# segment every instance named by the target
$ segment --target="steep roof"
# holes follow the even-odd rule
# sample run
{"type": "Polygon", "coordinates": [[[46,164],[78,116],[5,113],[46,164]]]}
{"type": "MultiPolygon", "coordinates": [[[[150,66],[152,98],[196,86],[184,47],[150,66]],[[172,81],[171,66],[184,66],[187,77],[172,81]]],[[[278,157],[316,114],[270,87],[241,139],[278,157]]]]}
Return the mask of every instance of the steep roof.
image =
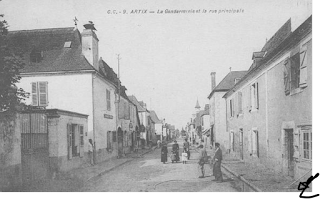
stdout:
{"type": "Polygon", "coordinates": [[[248,72],[246,71],[230,71],[221,81],[211,92],[208,97],[210,99],[212,96],[214,92],[225,91],[227,91],[234,86],[235,82],[235,79],[240,78],[240,79],[248,72]]]}
{"type": "Polygon", "coordinates": [[[31,30],[11,31],[8,34],[8,46],[13,49],[17,53],[22,54],[25,64],[24,68],[20,71],[21,73],[44,72],[69,71],[91,70],[95,70],[82,54],[81,40],[81,36],[79,31],[71,27],[66,28],[62,28],[42,29],[31,30]],[[31,62],[30,55],[33,50],[41,52],[43,59],[38,63],[31,62]],[[71,42],[71,47],[64,47],[66,42],[71,42]]]}
{"type": "Polygon", "coordinates": [[[244,84],[244,81],[249,79],[256,75],[259,72],[269,65],[267,64],[269,63],[280,56],[286,51],[293,47],[310,33],[312,32],[312,15],[307,19],[293,32],[287,37],[271,51],[260,60],[256,66],[256,67],[250,69],[246,75],[223,96],[224,98],[228,97],[232,93],[244,84]]]}
{"type": "Polygon", "coordinates": [[[157,124],[161,123],[160,124],[162,123],[161,120],[160,121],[155,111],[151,110],[150,111],[150,116],[151,120],[155,123],[159,123],[157,124]]]}
{"type": "Polygon", "coordinates": [[[199,104],[198,100],[197,100],[195,108],[199,108],[200,109],[201,108],[199,104]]]}
{"type": "Polygon", "coordinates": [[[133,96],[128,96],[129,100],[134,103],[137,107],[138,108],[138,112],[147,112],[147,109],[143,108],[140,104],[136,97],[132,95],[133,96]]]}

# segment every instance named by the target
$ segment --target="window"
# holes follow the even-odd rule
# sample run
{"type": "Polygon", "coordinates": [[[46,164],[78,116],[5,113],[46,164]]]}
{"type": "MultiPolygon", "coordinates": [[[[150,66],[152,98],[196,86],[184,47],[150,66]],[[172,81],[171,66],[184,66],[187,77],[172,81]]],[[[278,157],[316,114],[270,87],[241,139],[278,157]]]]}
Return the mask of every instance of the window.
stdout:
{"type": "Polygon", "coordinates": [[[255,129],[252,133],[252,154],[257,157],[259,157],[259,140],[258,131],[256,130],[255,129]]]}
{"type": "Polygon", "coordinates": [[[249,111],[257,109],[259,109],[259,87],[258,82],[255,83],[250,86],[250,107],[249,111]]]}
{"type": "Polygon", "coordinates": [[[290,74],[291,82],[291,90],[293,90],[297,88],[299,88],[300,78],[300,54],[298,53],[294,55],[291,59],[291,74],[290,72],[291,76],[290,74]]]}
{"type": "Polygon", "coordinates": [[[303,140],[301,141],[303,142],[302,145],[303,145],[302,147],[303,153],[302,151],[303,158],[306,159],[312,160],[312,133],[311,129],[302,129],[301,131],[301,135],[303,140]]]}
{"type": "Polygon", "coordinates": [[[35,48],[31,51],[30,56],[30,61],[36,63],[38,63],[42,61],[43,59],[43,51],[38,50],[40,49],[35,49],[35,48]]]}
{"type": "Polygon", "coordinates": [[[84,130],[83,126],[79,126],[80,134],[80,145],[83,146],[84,146],[84,130]]]}
{"type": "Polygon", "coordinates": [[[232,131],[230,131],[230,150],[232,151],[236,150],[234,148],[234,132],[232,131]]]}
{"type": "Polygon", "coordinates": [[[243,110],[242,107],[242,92],[238,92],[238,114],[241,114],[243,110]]]}
{"type": "Polygon", "coordinates": [[[235,112],[234,107],[235,109],[234,104],[234,99],[230,99],[229,103],[230,101],[230,117],[234,117],[234,110],[235,112]]]}
{"type": "Polygon", "coordinates": [[[235,78],[234,83],[237,84],[241,79],[242,78],[235,78]]]}
{"type": "Polygon", "coordinates": [[[32,84],[31,94],[32,98],[32,106],[47,106],[48,104],[48,82],[34,82],[30,83],[32,84]]]}
{"type": "Polygon", "coordinates": [[[111,98],[110,91],[108,90],[106,90],[106,94],[107,108],[108,111],[111,111],[111,98]]]}
{"type": "Polygon", "coordinates": [[[292,54],[290,58],[287,58],[284,62],[284,79],[285,95],[288,95],[292,93],[295,93],[296,89],[303,88],[307,87],[307,46],[305,43],[301,48],[299,47],[293,50],[292,49],[292,54]]]}
{"type": "Polygon", "coordinates": [[[248,150],[251,156],[252,155],[258,157],[259,157],[259,134],[257,130],[249,130],[248,133],[248,150]]]}

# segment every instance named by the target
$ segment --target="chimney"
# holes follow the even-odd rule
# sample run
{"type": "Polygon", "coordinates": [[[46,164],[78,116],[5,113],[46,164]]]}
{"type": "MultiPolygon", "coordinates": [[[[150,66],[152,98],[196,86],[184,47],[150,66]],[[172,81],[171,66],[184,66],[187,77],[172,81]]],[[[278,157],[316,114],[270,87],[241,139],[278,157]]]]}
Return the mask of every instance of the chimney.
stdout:
{"type": "Polygon", "coordinates": [[[99,71],[99,56],[98,45],[99,39],[98,39],[96,34],[95,33],[96,30],[92,21],[89,21],[89,23],[84,25],[85,28],[81,34],[82,38],[81,40],[82,44],[82,53],[90,64],[97,70],[99,71]]]}
{"type": "Polygon", "coordinates": [[[211,79],[212,89],[210,90],[213,90],[215,88],[216,84],[215,78],[216,72],[211,72],[211,79]]]}

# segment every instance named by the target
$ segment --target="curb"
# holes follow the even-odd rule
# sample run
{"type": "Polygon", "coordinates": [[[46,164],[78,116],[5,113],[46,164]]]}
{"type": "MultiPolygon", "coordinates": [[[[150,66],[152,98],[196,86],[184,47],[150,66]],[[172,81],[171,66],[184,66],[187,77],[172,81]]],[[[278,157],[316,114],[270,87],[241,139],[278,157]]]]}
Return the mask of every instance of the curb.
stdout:
{"type": "MultiPolygon", "coordinates": [[[[84,181],[89,181],[102,176],[109,172],[110,172],[119,167],[125,164],[134,160],[136,160],[132,157],[129,159],[128,159],[125,161],[121,163],[110,168],[98,173],[98,174],[95,175],[91,177],[84,181]]],[[[140,156],[144,155],[154,150],[150,149],[149,150],[145,152],[140,154],[140,156]]]]}
{"type": "Polygon", "coordinates": [[[249,182],[243,177],[230,169],[230,168],[223,164],[221,164],[222,167],[233,175],[237,177],[238,179],[246,184],[252,189],[256,192],[264,192],[261,189],[249,182]]]}

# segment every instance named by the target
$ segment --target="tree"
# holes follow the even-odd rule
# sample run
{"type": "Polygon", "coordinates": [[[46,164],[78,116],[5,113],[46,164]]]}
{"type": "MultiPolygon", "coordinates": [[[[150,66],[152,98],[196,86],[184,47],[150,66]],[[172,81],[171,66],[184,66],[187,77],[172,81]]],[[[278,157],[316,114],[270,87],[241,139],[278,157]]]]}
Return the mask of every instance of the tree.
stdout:
{"type": "Polygon", "coordinates": [[[19,70],[23,68],[24,64],[22,60],[22,56],[17,54],[14,49],[10,48],[8,44],[8,24],[6,20],[3,20],[4,15],[0,13],[0,112],[15,113],[21,106],[23,100],[29,96],[29,93],[27,93],[21,88],[17,88],[16,85],[21,78],[19,75],[19,70]]]}

